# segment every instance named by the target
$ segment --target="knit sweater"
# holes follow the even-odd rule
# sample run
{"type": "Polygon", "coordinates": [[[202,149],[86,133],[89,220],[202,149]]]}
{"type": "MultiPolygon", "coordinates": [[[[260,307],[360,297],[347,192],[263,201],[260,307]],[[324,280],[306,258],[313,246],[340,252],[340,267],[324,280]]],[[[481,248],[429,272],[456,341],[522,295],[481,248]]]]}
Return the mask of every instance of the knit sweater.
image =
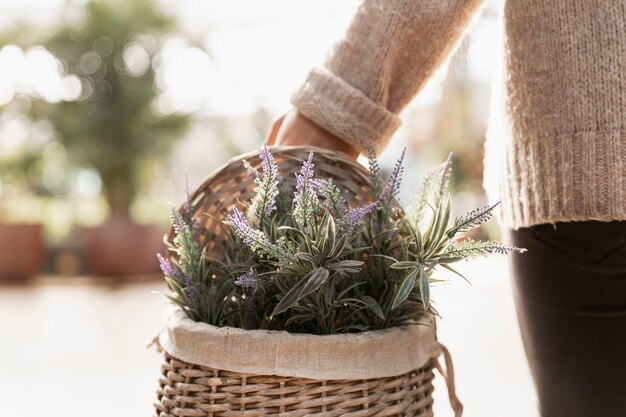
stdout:
{"type": "MultiPolygon", "coordinates": [[[[487,190],[491,199],[501,200],[500,215],[504,225],[514,229],[545,223],[592,220],[626,220],[626,2],[619,0],[504,0],[504,27],[505,57],[501,97],[492,97],[492,115],[487,135],[485,180],[496,179],[495,186],[487,190]]],[[[363,139],[371,142],[380,152],[400,123],[398,115],[458,43],[482,0],[364,0],[342,40],[335,45],[323,66],[312,70],[305,81],[292,97],[292,102],[301,113],[322,127],[360,150],[363,139]]]]}

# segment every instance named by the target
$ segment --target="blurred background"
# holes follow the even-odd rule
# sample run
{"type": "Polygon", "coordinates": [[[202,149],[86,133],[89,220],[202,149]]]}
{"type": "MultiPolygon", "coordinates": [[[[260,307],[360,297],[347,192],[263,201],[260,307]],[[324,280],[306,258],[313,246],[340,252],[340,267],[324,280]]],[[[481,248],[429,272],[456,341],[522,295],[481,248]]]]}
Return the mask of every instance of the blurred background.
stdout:
{"type": "MultiPolygon", "coordinates": [[[[8,415],[19,416],[133,416],[149,415],[158,371],[158,355],[143,350],[142,343],[158,325],[164,301],[150,290],[163,290],[155,258],[168,223],[168,204],[182,201],[185,173],[192,189],[229,158],[259,147],[273,120],[290,109],[289,98],[311,67],[321,63],[333,42],[341,37],[360,2],[356,0],[231,0],[227,1],[157,0],[0,0],[0,331],[3,336],[0,353],[10,364],[0,372],[0,403],[8,415]]],[[[502,48],[499,1],[489,1],[455,55],[436,74],[402,114],[403,125],[380,160],[383,168],[389,170],[404,146],[408,150],[402,199],[408,201],[424,172],[455,152],[453,184],[457,213],[486,202],[482,187],[482,147],[488,115],[491,80],[497,76],[502,48]]],[[[473,289],[462,284],[436,290],[443,317],[439,336],[457,353],[460,395],[466,397],[467,416],[534,416],[534,398],[520,346],[503,259],[468,265],[475,280],[473,289]],[[480,385],[471,381],[479,374],[504,393],[491,402],[481,401],[480,385]],[[485,306],[502,314],[486,314],[485,306]],[[477,320],[466,321],[470,310],[477,320]]],[[[498,238],[497,224],[493,221],[479,234],[498,238]]],[[[444,391],[439,390],[438,415],[447,416],[444,391]]]]}

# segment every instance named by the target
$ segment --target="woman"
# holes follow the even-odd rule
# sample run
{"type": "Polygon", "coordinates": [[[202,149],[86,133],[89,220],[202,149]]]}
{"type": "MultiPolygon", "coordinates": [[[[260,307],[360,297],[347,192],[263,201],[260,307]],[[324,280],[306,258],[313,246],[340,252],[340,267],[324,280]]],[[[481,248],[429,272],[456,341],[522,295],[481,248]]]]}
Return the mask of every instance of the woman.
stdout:
{"type": "MultiPolygon", "coordinates": [[[[501,200],[500,215],[505,233],[514,245],[527,248],[529,253],[512,258],[513,285],[518,316],[528,360],[536,384],[542,417],[626,417],[626,208],[626,3],[622,0],[505,0],[504,13],[506,64],[501,115],[491,117],[486,148],[488,163],[500,172],[484,176],[500,179],[496,189],[488,190],[492,198],[501,200]],[[504,132],[492,129],[498,122],[504,125],[504,132]]],[[[398,114],[455,47],[482,1],[478,0],[364,0],[345,36],[330,53],[323,68],[313,69],[292,99],[295,108],[276,123],[268,139],[269,144],[288,145],[310,144],[339,150],[356,157],[363,149],[361,143],[367,139],[380,152],[400,123],[398,114]]]]}

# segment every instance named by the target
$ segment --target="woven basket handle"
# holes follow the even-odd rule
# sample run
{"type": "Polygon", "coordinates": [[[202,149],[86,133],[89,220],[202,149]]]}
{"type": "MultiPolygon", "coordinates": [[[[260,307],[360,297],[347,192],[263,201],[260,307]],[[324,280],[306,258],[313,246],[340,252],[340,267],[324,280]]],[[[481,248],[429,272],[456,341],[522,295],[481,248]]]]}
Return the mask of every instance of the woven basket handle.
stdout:
{"type": "Polygon", "coordinates": [[[274,122],[270,130],[265,139],[265,143],[269,146],[274,146],[275,144],[276,138],[284,120],[286,115],[283,115],[278,119],[274,122]]]}
{"type": "Polygon", "coordinates": [[[449,351],[446,346],[441,343],[437,343],[441,354],[438,355],[444,355],[445,371],[443,370],[438,357],[435,360],[435,367],[443,377],[446,383],[450,404],[454,412],[454,417],[461,417],[463,412],[463,406],[456,394],[455,386],[453,362],[449,351]]]}

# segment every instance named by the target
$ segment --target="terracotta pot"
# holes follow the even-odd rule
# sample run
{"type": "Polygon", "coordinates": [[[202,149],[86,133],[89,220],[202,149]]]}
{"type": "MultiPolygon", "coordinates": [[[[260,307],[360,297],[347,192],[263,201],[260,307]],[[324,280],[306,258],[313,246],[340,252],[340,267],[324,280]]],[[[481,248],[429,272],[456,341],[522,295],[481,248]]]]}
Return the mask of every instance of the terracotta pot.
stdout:
{"type": "Polygon", "coordinates": [[[156,253],[163,251],[164,247],[162,240],[163,230],[155,225],[138,225],[128,219],[119,218],[109,220],[100,226],[82,229],[82,240],[88,272],[100,276],[116,277],[138,275],[145,275],[157,273],[159,269],[156,253]]]}
{"type": "Polygon", "coordinates": [[[6,224],[0,223],[0,281],[19,281],[31,277],[40,271],[42,264],[44,252],[43,231],[41,224],[6,224]]]}

